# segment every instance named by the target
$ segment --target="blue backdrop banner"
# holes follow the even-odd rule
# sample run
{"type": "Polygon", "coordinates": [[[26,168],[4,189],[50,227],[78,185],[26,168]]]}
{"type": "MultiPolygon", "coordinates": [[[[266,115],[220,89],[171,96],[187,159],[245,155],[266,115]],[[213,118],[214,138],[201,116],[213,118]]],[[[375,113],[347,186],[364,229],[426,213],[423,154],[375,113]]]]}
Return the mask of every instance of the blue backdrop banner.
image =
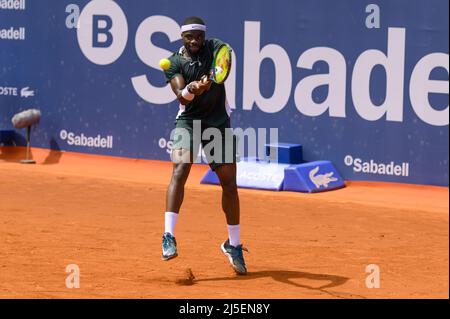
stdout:
{"type": "Polygon", "coordinates": [[[330,160],[345,179],[385,181],[448,186],[449,64],[449,2],[445,0],[378,0],[371,3],[358,0],[225,1],[219,2],[207,0],[184,1],[110,0],[0,0],[0,130],[12,128],[11,119],[14,114],[29,108],[39,108],[42,113],[41,123],[33,132],[33,146],[79,152],[138,158],[170,160],[170,135],[179,106],[158,65],[159,60],[180,48],[180,24],[188,16],[201,16],[207,24],[207,36],[222,39],[233,47],[233,70],[226,83],[227,98],[232,110],[232,126],[243,128],[278,128],[278,141],[302,144],[305,161],[330,160]]]}

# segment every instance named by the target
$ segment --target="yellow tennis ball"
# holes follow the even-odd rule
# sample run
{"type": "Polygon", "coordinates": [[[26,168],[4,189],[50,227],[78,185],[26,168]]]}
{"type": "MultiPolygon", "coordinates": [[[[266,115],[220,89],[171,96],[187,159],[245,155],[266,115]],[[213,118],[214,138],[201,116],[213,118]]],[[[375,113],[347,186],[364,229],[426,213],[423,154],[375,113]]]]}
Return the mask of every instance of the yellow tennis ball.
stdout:
{"type": "Polygon", "coordinates": [[[170,68],[171,63],[169,59],[165,58],[164,58],[160,60],[159,64],[161,68],[161,69],[166,70],[170,68]]]}

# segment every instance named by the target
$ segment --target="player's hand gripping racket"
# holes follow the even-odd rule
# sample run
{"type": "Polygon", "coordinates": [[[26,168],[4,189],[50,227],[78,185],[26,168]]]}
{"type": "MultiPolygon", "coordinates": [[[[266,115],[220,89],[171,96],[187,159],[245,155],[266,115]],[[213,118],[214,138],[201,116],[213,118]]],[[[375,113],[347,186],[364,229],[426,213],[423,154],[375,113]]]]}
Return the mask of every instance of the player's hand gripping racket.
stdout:
{"type": "Polygon", "coordinates": [[[224,83],[228,77],[231,71],[232,61],[231,48],[226,44],[222,44],[218,49],[214,55],[208,80],[210,80],[218,84],[224,83]]]}

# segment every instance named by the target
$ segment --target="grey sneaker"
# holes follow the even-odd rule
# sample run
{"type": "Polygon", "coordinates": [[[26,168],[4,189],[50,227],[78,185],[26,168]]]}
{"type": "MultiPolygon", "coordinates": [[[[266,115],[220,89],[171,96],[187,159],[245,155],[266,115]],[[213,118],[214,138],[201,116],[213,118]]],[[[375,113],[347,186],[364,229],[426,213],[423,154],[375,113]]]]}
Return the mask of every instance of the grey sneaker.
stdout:
{"type": "Polygon", "coordinates": [[[235,247],[229,244],[229,240],[228,239],[221,245],[221,249],[223,252],[228,258],[233,268],[238,275],[245,275],[247,274],[247,270],[244,259],[243,254],[243,250],[248,251],[248,250],[241,245],[239,245],[235,247]]]}
{"type": "Polygon", "coordinates": [[[163,234],[162,241],[162,259],[166,261],[167,260],[174,258],[178,256],[177,251],[177,245],[175,237],[171,234],[167,232],[163,234]]]}

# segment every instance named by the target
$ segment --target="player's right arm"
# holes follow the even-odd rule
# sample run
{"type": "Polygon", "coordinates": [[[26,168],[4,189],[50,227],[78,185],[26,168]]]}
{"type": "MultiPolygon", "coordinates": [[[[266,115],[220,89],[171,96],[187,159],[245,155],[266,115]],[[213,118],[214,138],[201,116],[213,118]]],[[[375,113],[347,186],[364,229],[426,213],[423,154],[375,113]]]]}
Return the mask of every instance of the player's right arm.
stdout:
{"type": "Polygon", "coordinates": [[[190,103],[196,95],[201,95],[205,90],[209,89],[210,85],[209,81],[194,81],[186,85],[184,78],[180,75],[176,75],[170,80],[170,84],[173,91],[177,97],[177,98],[182,105],[186,105],[190,103]]]}

